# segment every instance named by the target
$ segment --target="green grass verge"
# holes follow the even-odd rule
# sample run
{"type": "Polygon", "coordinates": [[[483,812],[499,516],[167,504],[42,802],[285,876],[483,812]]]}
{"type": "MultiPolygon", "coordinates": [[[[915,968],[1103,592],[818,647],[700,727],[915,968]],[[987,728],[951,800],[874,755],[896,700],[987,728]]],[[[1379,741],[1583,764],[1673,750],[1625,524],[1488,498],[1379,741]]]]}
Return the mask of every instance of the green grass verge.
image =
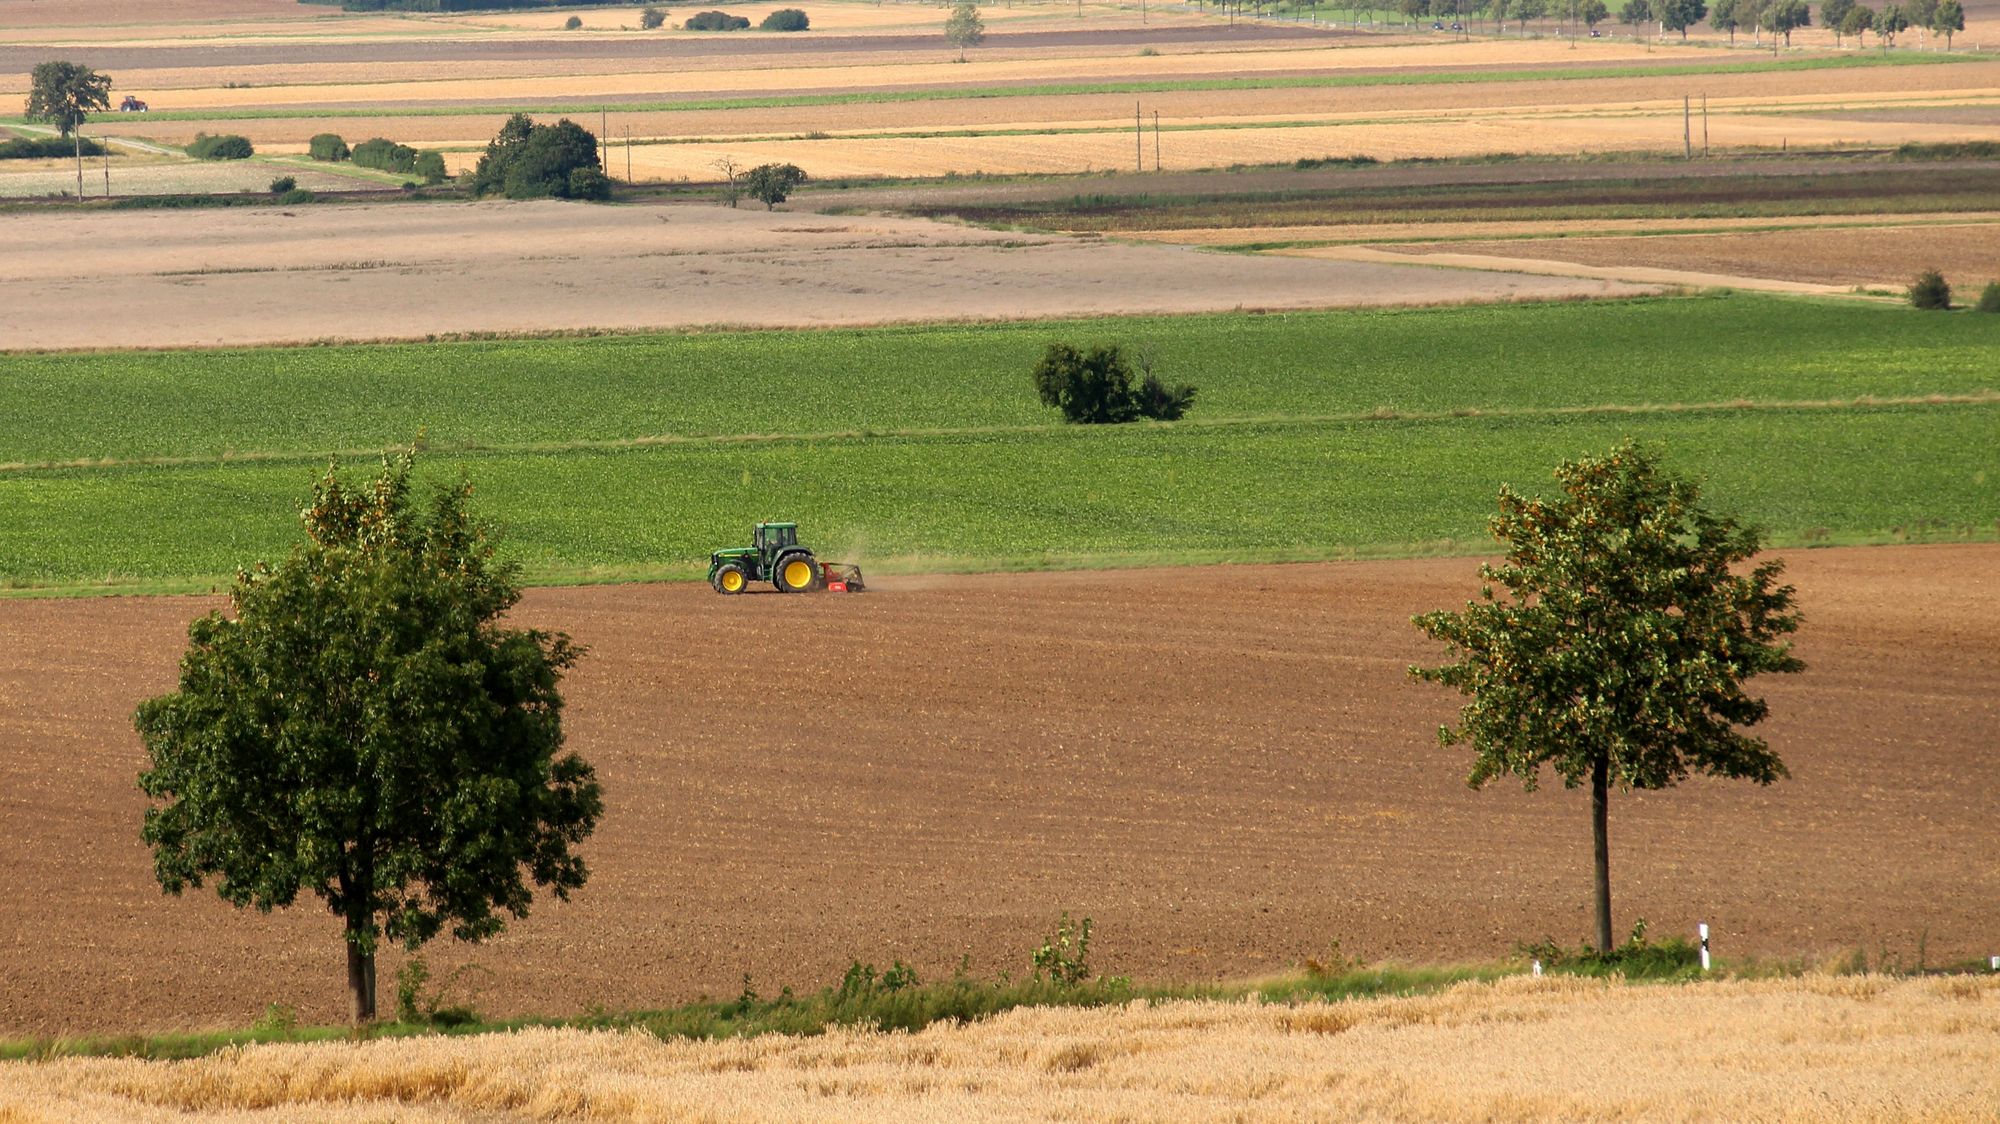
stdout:
{"type": "Polygon", "coordinates": [[[1857,303],[1737,296],[1419,310],[1140,318],[822,332],[741,332],[320,348],[0,356],[15,423],[0,438],[0,588],[46,591],[207,589],[244,564],[288,550],[297,502],[333,452],[354,460],[427,431],[420,476],[440,481],[465,473],[532,581],[562,582],[690,576],[757,518],[799,518],[816,548],[889,571],[1048,567],[1479,552],[1498,485],[1543,489],[1553,464],[1633,437],[1662,443],[1676,468],[1708,477],[1714,501],[1767,528],[1779,544],[1989,539],[2000,533],[2000,333],[1984,318],[1857,303]],[[1121,342],[1149,349],[1165,372],[1202,388],[1193,418],[1177,425],[1062,427],[1031,398],[1026,371],[1054,339],[1121,342]]]}
{"type": "Polygon", "coordinates": [[[1894,66],[1943,65],[1980,61],[1980,56],[1887,52],[1883,53],[1782,59],[1711,61],[1654,65],[1500,70],[1421,70],[1374,74],[1280,75],[1228,78],[1025,84],[661,101],[490,104],[399,107],[279,107],[151,112],[150,121],[208,121],[406,117],[593,114],[603,112],[693,112],[1033,97],[1387,86],[1417,86],[1746,74],[1894,66]]]}
{"type": "MultiPolygon", "coordinates": [[[[1253,982],[1137,986],[1121,978],[1099,978],[1076,984],[1040,980],[978,980],[961,975],[944,981],[891,988],[853,974],[841,985],[798,997],[786,990],[772,999],[758,996],[748,988],[736,1000],[615,1013],[595,1011],[571,1018],[455,1019],[440,1022],[384,1023],[363,1028],[292,1025],[280,1012],[249,1029],[136,1035],[0,1040],[0,1061],[82,1056],[116,1056],[163,1060],[193,1058],[244,1045],[280,1042],[352,1041],[440,1034],[462,1036],[540,1027],[646,1031],[666,1040],[716,1040],[777,1034],[815,1035],[837,1026],[913,1031],[940,1023],[969,1023],[1022,1007],[1091,1007],[1184,1000],[1252,1000],[1276,1004],[1432,994],[1467,981],[1487,982],[1527,971],[1525,963],[1434,967],[1380,966],[1294,974],[1253,982]]],[[[1693,971],[1683,962],[1661,967],[1639,963],[1623,977],[1634,982],[1688,979],[1693,971]]],[[[1575,974],[1605,974],[1579,966],[1575,974]]]]}

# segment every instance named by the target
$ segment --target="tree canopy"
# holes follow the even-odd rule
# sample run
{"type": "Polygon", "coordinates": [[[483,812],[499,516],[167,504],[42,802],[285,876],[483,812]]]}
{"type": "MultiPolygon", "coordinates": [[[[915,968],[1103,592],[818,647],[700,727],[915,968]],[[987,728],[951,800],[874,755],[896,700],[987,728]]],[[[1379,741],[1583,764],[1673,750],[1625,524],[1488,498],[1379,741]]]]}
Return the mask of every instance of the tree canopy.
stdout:
{"type": "Polygon", "coordinates": [[[24,114],[31,120],[42,121],[56,126],[63,137],[68,137],[85,123],[91,113],[108,110],[112,78],[87,67],[65,61],[51,61],[36,65],[30,75],[30,91],[24,114]]]}
{"type": "Polygon", "coordinates": [[[794,190],[808,180],[808,175],[794,164],[763,164],[750,169],[743,177],[743,189],[752,197],[764,202],[769,210],[774,209],[775,205],[785,201],[794,190]]]}
{"type": "Polygon", "coordinates": [[[502,194],[511,199],[554,198],[609,199],[612,187],[600,164],[597,137],[566,118],[553,125],[537,124],[524,114],[515,114],[504,123],[473,171],[470,182],[474,194],[502,194]]]}
{"type": "Polygon", "coordinates": [[[602,809],[592,767],[563,748],[559,678],[582,654],[561,634],[502,628],[498,619],[518,600],[515,569],[494,561],[492,542],[467,511],[470,485],[441,489],[426,508],[410,501],[411,458],[404,456],[364,489],[347,490],[329,468],[302,515],[307,538],[281,563],[238,573],[228,614],[212,613],[191,623],[177,691],[142,703],[134,719],[150,761],[138,784],[156,803],[145,814],[141,838],[154,849],[156,877],[171,895],[211,878],[224,901],[265,911],[291,906],[301,892],[317,895],[342,923],[353,1017],[365,1022],[375,1015],[374,957],[381,934],[414,949],[446,929],[459,940],[482,941],[529,912],[532,882],[563,899],[586,882],[587,867],[571,848],[591,833],[602,809]]]}
{"type": "Polygon", "coordinates": [[[968,0],[960,0],[952,8],[945,25],[945,37],[950,44],[958,48],[960,61],[964,61],[966,50],[983,42],[985,27],[976,4],[968,0]]]}
{"type": "Polygon", "coordinates": [[[1702,507],[1698,485],[1662,470],[1654,455],[1628,441],[1601,459],[1583,458],[1556,469],[1561,491],[1554,499],[1526,498],[1503,486],[1490,530],[1506,550],[1502,565],[1481,565],[1482,595],[1461,612],[1437,611],[1413,618],[1419,630],[1451,647],[1454,663],[1410,669],[1412,675],[1470,696],[1455,725],[1439,729],[1442,745],[1469,745],[1475,757],[1467,781],[1475,789],[1504,774],[1515,774],[1533,791],[1546,765],[1569,787],[1591,784],[1597,884],[1597,938],[1601,951],[1611,950],[1607,787],[1663,789],[1695,772],[1768,784],[1788,774],[1777,753],[1742,730],[1767,716],[1767,703],[1744,692],[1743,682],[1761,673],[1803,670],[1784,637],[1799,627],[1792,587],[1775,585],[1783,563],[1767,560],[1740,574],[1736,568],[1759,553],[1760,535],[1702,507]]]}

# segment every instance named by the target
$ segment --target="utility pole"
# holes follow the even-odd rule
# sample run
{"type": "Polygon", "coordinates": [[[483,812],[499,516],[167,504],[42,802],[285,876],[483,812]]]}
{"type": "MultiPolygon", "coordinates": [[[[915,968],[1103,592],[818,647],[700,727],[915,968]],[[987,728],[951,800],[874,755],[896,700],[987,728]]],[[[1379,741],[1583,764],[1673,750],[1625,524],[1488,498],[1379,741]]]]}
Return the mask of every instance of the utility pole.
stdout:
{"type": "Polygon", "coordinates": [[[1706,93],[1704,93],[1703,100],[1704,142],[1704,159],[1708,158],[1710,154],[1709,139],[1709,123],[1706,93]]]}
{"type": "Polygon", "coordinates": [[[1140,106],[1135,100],[1135,144],[1137,171],[1143,173],[1144,168],[1143,159],[1143,125],[1140,106]]]}
{"type": "Polygon", "coordinates": [[[608,150],[609,139],[608,128],[608,110],[601,108],[600,143],[600,169],[609,175],[608,150]]]}
{"type": "Polygon", "coordinates": [[[632,147],[631,130],[628,125],[626,129],[626,153],[627,173],[626,182],[629,184],[633,182],[632,159],[632,147]]]}
{"type": "Polygon", "coordinates": [[[109,145],[105,144],[101,150],[103,159],[104,193],[106,198],[111,197],[111,187],[109,163],[109,145]]]}
{"type": "Polygon", "coordinates": [[[1691,130],[1691,100],[1688,94],[1684,94],[1684,158],[1692,160],[1691,130]]]}
{"type": "Polygon", "coordinates": [[[1161,159],[1161,134],[1159,113],[1156,109],[1154,114],[1155,136],[1155,169],[1157,173],[1162,170],[1161,159]]]}

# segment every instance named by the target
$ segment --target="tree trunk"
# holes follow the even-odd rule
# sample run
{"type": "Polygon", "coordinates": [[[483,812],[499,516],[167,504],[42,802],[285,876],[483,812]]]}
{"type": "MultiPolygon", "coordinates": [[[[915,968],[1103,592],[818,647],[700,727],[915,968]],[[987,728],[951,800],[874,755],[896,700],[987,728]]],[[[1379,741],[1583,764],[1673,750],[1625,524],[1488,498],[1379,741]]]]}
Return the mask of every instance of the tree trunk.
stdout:
{"type": "Polygon", "coordinates": [[[81,149],[81,133],[79,127],[74,134],[77,169],[77,195],[80,203],[83,198],[84,191],[83,184],[83,155],[81,149]]]}
{"type": "Polygon", "coordinates": [[[352,937],[358,934],[350,934],[347,943],[347,971],[351,1002],[351,1017],[356,1026],[372,1022],[376,1017],[375,960],[373,952],[364,952],[352,937]]]}
{"type": "Polygon", "coordinates": [[[1608,953],[1613,949],[1610,895],[1608,834],[1608,759],[1600,756],[1592,768],[1592,812],[1594,844],[1595,915],[1598,947],[1601,952],[1608,953]]]}

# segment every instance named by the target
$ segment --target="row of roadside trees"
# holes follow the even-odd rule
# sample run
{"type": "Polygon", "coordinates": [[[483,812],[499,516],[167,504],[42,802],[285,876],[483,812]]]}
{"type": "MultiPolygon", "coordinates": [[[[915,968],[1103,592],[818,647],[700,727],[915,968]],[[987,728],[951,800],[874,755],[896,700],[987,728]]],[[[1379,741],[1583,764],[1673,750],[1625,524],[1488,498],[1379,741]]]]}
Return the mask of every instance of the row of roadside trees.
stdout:
{"type": "MultiPolygon", "coordinates": [[[[1965,29],[1962,0],[1910,0],[1873,9],[1854,0],[1828,0],[1820,5],[1817,20],[1808,0],[1643,0],[1624,0],[1614,9],[1604,0],[1395,0],[1391,9],[1407,21],[1429,20],[1457,25],[1490,23],[1502,35],[1510,28],[1525,34],[1537,21],[1546,21],[1573,35],[1578,28],[1595,32],[1599,25],[1614,18],[1638,31],[1643,25],[1656,25],[1662,35],[1677,33],[1684,39],[1705,20],[1718,33],[1727,33],[1733,43],[1739,31],[1750,34],[1759,44],[1766,33],[1790,43],[1790,32],[1817,25],[1835,33],[1838,41],[1875,31],[1885,45],[1894,46],[1896,36],[1907,29],[1927,30],[1945,38],[1948,50],[1955,34],[1965,29]]],[[[1348,11],[1358,23],[1365,9],[1327,5],[1330,13],[1348,11]]]]}

